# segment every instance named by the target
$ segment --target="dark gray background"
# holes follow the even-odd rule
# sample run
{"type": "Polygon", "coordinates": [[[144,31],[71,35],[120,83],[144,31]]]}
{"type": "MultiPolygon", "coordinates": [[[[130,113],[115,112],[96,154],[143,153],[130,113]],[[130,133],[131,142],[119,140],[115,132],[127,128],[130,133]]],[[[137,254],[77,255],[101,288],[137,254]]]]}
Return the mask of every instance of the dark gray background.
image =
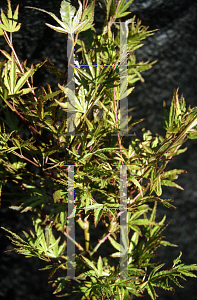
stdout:
{"type": "MultiPolygon", "coordinates": [[[[163,99],[169,108],[174,89],[179,88],[179,94],[183,93],[187,104],[193,106],[197,106],[197,74],[196,70],[197,66],[197,5],[196,1],[180,0],[136,0],[130,5],[131,17],[135,15],[142,20],[142,24],[148,26],[150,30],[159,29],[153,36],[144,41],[144,46],[136,51],[137,61],[143,60],[158,61],[151,69],[142,74],[146,83],[137,82],[136,87],[129,98],[129,106],[136,108],[133,114],[133,120],[152,114],[141,126],[145,127],[155,133],[164,133],[161,124],[163,117],[163,99]]],[[[158,206],[158,221],[165,213],[168,221],[173,220],[164,233],[169,242],[180,245],[178,248],[160,248],[159,252],[161,262],[166,262],[166,267],[170,267],[173,260],[183,251],[182,262],[186,264],[197,263],[197,211],[196,207],[197,195],[197,168],[197,157],[196,148],[197,142],[193,140],[186,143],[188,151],[178,156],[171,164],[171,168],[179,168],[187,170],[188,174],[181,175],[177,182],[183,187],[184,191],[166,188],[162,196],[174,199],[174,204],[178,209],[171,210],[158,206]]],[[[21,30],[14,35],[14,46],[21,61],[28,59],[28,64],[42,62],[48,55],[59,69],[65,70],[67,57],[66,48],[66,36],[55,32],[46,26],[44,22],[57,25],[49,15],[33,10],[23,8],[27,5],[34,6],[53,12],[58,16],[61,1],[46,1],[32,0],[16,1],[12,0],[13,9],[20,2],[19,15],[19,20],[22,24],[21,30]]],[[[10,248],[9,240],[5,236],[5,232],[1,231],[1,265],[0,298],[8,300],[19,300],[23,299],[32,300],[55,299],[51,285],[47,283],[47,272],[37,270],[45,265],[44,262],[34,259],[29,259],[11,252],[4,253],[7,247],[10,248]]],[[[1,213],[1,225],[19,234],[25,227],[28,231],[31,227],[28,215],[9,210],[3,203],[1,213]]],[[[189,277],[187,282],[181,281],[185,288],[180,290],[177,286],[175,295],[167,291],[157,290],[161,300],[167,299],[182,300],[197,300],[197,280],[189,277]]],[[[41,82],[48,82],[55,86],[55,80],[45,71],[40,71],[35,79],[35,85],[39,86],[41,82]]],[[[103,16],[98,8],[95,18],[97,27],[102,26],[103,16]]],[[[0,36],[0,48],[5,49],[4,39],[0,36]]],[[[6,0],[1,1],[4,12],[6,8],[6,0]]],[[[150,299],[146,295],[143,299],[150,299]]],[[[0,60],[4,60],[1,55],[0,60]]]]}

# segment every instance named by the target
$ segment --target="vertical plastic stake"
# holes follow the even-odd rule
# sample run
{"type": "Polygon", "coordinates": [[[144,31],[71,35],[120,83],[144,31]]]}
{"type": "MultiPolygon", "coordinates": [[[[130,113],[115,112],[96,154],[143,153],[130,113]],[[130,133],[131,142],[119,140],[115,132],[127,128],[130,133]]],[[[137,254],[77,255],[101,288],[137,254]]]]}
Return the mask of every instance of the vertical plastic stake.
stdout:
{"type": "MultiPolygon", "coordinates": [[[[75,212],[73,216],[74,206],[74,165],[69,165],[68,168],[68,209],[67,226],[69,235],[74,241],[75,239],[75,224],[74,220],[75,214],[75,212]]],[[[75,245],[68,237],[67,239],[67,277],[71,279],[75,278],[75,245]]]]}
{"type": "Polygon", "coordinates": [[[120,278],[125,280],[128,276],[128,234],[127,213],[127,166],[125,165],[121,165],[120,168],[120,219],[120,269],[119,267],[120,273],[120,278]]]}
{"type": "MultiPolygon", "coordinates": [[[[74,34],[69,34],[68,32],[67,55],[69,52],[70,56],[69,58],[68,56],[68,62],[69,64],[68,69],[68,87],[74,94],[75,90],[74,73],[74,34]],[[69,63],[69,59],[70,59],[70,63],[69,63]]],[[[68,97],[69,101],[67,101],[67,105],[68,109],[67,114],[67,131],[66,135],[75,135],[75,123],[74,125],[75,118],[75,110],[74,112],[75,102],[74,100],[69,94],[68,92],[67,99],[68,97]]]]}

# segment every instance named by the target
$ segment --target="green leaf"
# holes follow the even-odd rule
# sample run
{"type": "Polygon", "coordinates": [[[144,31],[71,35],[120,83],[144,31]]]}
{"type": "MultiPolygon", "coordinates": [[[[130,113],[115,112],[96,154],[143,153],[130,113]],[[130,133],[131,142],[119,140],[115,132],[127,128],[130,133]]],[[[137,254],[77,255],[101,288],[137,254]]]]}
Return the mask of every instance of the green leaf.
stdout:
{"type": "Polygon", "coordinates": [[[94,223],[95,227],[96,227],[103,214],[103,210],[101,209],[97,209],[99,208],[95,209],[94,210],[94,223]]]}
{"type": "Polygon", "coordinates": [[[62,232],[64,232],[66,221],[66,211],[64,211],[66,210],[62,211],[61,210],[60,215],[61,229],[62,232]]]}
{"type": "Polygon", "coordinates": [[[86,36],[87,34],[87,29],[88,31],[91,27],[94,32],[95,30],[96,29],[92,28],[93,26],[94,18],[94,14],[95,0],[91,1],[90,3],[83,12],[83,15],[82,22],[85,21],[86,21],[83,26],[82,28],[81,26],[80,32],[86,31],[86,36]]]}
{"type": "Polygon", "coordinates": [[[191,277],[195,277],[196,279],[196,275],[188,271],[182,270],[180,269],[179,271],[182,275],[191,277]]]}
{"type": "Polygon", "coordinates": [[[8,31],[9,31],[9,24],[7,19],[4,13],[3,12],[2,7],[1,9],[1,19],[3,23],[3,26],[2,24],[0,25],[3,30],[8,31]]]}
{"type": "Polygon", "coordinates": [[[174,169],[163,173],[161,176],[163,178],[168,178],[168,176],[171,181],[172,179],[170,178],[177,179],[176,175],[179,174],[183,173],[187,173],[187,171],[185,170],[178,169],[174,169]]]}
{"type": "MultiPolygon", "coordinates": [[[[11,7],[11,3],[10,0],[8,0],[8,20],[2,10],[1,8],[1,19],[3,24],[0,24],[0,29],[9,32],[15,32],[19,30],[21,25],[21,23],[20,22],[17,26],[18,16],[19,3],[14,13],[14,16],[13,16],[11,7]]],[[[2,32],[1,30],[0,34],[2,32]]]]}
{"type": "Polygon", "coordinates": [[[174,275],[169,275],[168,278],[174,282],[178,287],[183,288],[185,287],[181,286],[177,279],[174,275]]]}
{"type": "Polygon", "coordinates": [[[79,24],[82,14],[82,5],[80,1],[78,0],[79,6],[79,8],[77,12],[75,17],[73,19],[73,27],[76,28],[79,24]]]}
{"type": "Polygon", "coordinates": [[[159,225],[155,222],[147,219],[139,219],[135,220],[132,220],[128,222],[129,227],[130,226],[137,225],[139,226],[140,225],[149,225],[147,226],[152,225],[159,225]]]}
{"type": "Polygon", "coordinates": [[[154,284],[153,285],[157,287],[161,288],[165,290],[168,290],[174,292],[174,289],[173,288],[169,286],[167,280],[166,282],[160,281],[154,281],[154,284]]]}
{"type": "Polygon", "coordinates": [[[137,180],[136,178],[132,177],[130,177],[130,180],[139,188],[141,196],[143,197],[142,188],[140,184],[137,180]]]}
{"type": "Polygon", "coordinates": [[[27,80],[29,76],[30,76],[33,71],[33,64],[30,69],[25,73],[24,74],[18,81],[15,87],[14,92],[15,93],[19,92],[20,90],[23,86],[27,80]]]}
{"type": "Polygon", "coordinates": [[[63,199],[63,191],[61,190],[57,190],[53,193],[53,198],[55,203],[58,201],[56,200],[63,199]]]}
{"type": "Polygon", "coordinates": [[[7,229],[3,227],[1,227],[2,229],[8,232],[12,235],[18,240],[22,242],[24,242],[24,240],[16,234],[11,231],[10,231],[7,229]]]}
{"type": "Polygon", "coordinates": [[[182,255],[182,253],[180,250],[180,255],[174,260],[173,261],[173,267],[174,267],[180,263],[181,263],[181,260],[180,259],[182,255]]]}
{"type": "Polygon", "coordinates": [[[178,245],[173,244],[167,241],[161,241],[160,244],[164,246],[167,246],[178,247],[178,245]]]}
{"type": "Polygon", "coordinates": [[[1,23],[0,25],[0,35],[4,35],[2,34],[4,33],[2,28],[1,27],[1,23]]]}
{"type": "Polygon", "coordinates": [[[150,296],[152,300],[156,300],[156,296],[157,296],[154,289],[152,284],[150,283],[152,282],[148,282],[146,286],[146,288],[148,292],[148,293],[150,296]]]}
{"type": "Polygon", "coordinates": [[[54,26],[50,24],[46,23],[47,26],[55,31],[58,31],[56,32],[67,34],[69,32],[69,28],[66,30],[65,28],[54,26]]]}
{"type": "Polygon", "coordinates": [[[82,75],[85,79],[90,79],[88,80],[92,81],[92,79],[91,75],[77,66],[75,67],[78,73],[82,75]]]}
{"type": "Polygon", "coordinates": [[[95,73],[94,68],[92,64],[92,62],[89,55],[86,51],[85,47],[85,43],[83,41],[81,42],[82,46],[83,53],[86,63],[88,66],[90,70],[92,78],[90,79],[95,79],[95,73]]]}
{"type": "Polygon", "coordinates": [[[13,54],[12,55],[11,63],[10,76],[11,92],[13,94],[14,94],[14,90],[16,81],[16,69],[15,62],[13,54]]]}
{"type": "Polygon", "coordinates": [[[120,3],[117,10],[115,15],[116,19],[119,18],[121,18],[131,13],[132,12],[125,12],[125,10],[127,10],[129,6],[133,1],[134,0],[132,0],[128,1],[124,6],[124,1],[123,1],[118,2],[120,3]]]}
{"type": "Polygon", "coordinates": [[[111,236],[108,236],[108,238],[111,244],[116,250],[121,251],[121,253],[124,253],[124,250],[121,244],[117,243],[111,236]]]}
{"type": "Polygon", "coordinates": [[[135,247],[138,243],[139,238],[139,234],[136,232],[134,232],[131,239],[129,248],[128,253],[131,253],[134,249],[135,247]]]}
{"type": "Polygon", "coordinates": [[[162,194],[161,183],[162,185],[161,180],[160,174],[157,178],[155,190],[156,194],[159,196],[162,194]]]}
{"type": "Polygon", "coordinates": [[[70,22],[71,18],[72,20],[75,14],[76,10],[77,9],[73,6],[72,6],[68,0],[65,0],[61,2],[60,13],[62,21],[67,23],[70,22]]]}
{"type": "Polygon", "coordinates": [[[94,265],[93,262],[92,262],[87,258],[82,255],[81,256],[81,257],[91,269],[93,269],[98,276],[99,276],[99,273],[97,269],[94,265]]]}
{"type": "Polygon", "coordinates": [[[183,188],[174,182],[173,182],[169,180],[161,180],[161,185],[170,186],[171,187],[175,187],[179,189],[184,190],[183,188]]]}
{"type": "MultiPolygon", "coordinates": [[[[64,28],[64,33],[68,33],[69,31],[69,27],[65,24],[66,23],[61,21],[55,16],[56,15],[52,13],[44,10],[45,9],[34,8],[36,7],[25,6],[25,8],[29,8],[33,9],[46,13],[51,16],[54,20],[58,22],[59,26],[60,24],[63,30],[64,28]]],[[[45,24],[48,26],[49,26],[49,24],[45,24]]],[[[51,24],[50,26],[52,26],[51,24]]]]}
{"type": "Polygon", "coordinates": [[[103,264],[101,256],[99,256],[97,263],[97,267],[99,275],[100,276],[102,276],[103,270],[103,264]]]}

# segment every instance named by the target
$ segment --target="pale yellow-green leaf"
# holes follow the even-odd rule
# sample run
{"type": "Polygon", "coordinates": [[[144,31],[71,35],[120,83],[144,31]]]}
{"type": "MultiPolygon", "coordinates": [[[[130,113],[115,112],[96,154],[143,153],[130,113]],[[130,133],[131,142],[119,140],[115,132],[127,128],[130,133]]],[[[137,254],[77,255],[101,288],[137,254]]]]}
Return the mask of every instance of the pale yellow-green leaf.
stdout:
{"type": "Polygon", "coordinates": [[[84,111],[84,114],[87,109],[87,103],[85,99],[85,94],[86,96],[87,91],[82,85],[79,90],[78,96],[79,94],[79,100],[81,104],[81,105],[83,108],[83,113],[84,111]]]}
{"type": "Polygon", "coordinates": [[[4,15],[2,8],[1,11],[1,19],[3,24],[0,24],[0,31],[1,33],[3,29],[4,30],[8,32],[15,32],[19,30],[21,25],[20,22],[17,26],[18,15],[18,11],[19,5],[17,7],[15,11],[14,15],[13,17],[10,1],[8,1],[8,18],[6,18],[5,13],[4,15]]]}
{"type": "Polygon", "coordinates": [[[73,19],[73,26],[75,29],[78,25],[80,21],[82,14],[82,5],[80,1],[78,0],[79,5],[79,9],[78,9],[77,13],[73,19]]]}
{"type": "Polygon", "coordinates": [[[76,208],[75,206],[72,212],[67,218],[69,219],[75,217],[76,208]]]}
{"type": "Polygon", "coordinates": [[[72,112],[78,111],[79,112],[85,113],[87,107],[86,106],[86,102],[85,104],[82,100],[82,104],[81,104],[79,100],[76,96],[75,94],[71,89],[67,88],[64,87],[59,84],[58,83],[59,88],[64,92],[66,96],[70,99],[71,103],[61,104],[56,100],[55,100],[58,104],[64,108],[69,108],[69,111],[72,112]],[[82,105],[83,103],[85,105],[82,105]]]}
{"type": "Polygon", "coordinates": [[[134,249],[138,242],[139,238],[139,234],[136,232],[134,232],[132,236],[131,241],[129,247],[128,253],[131,253],[134,249]]]}
{"type": "Polygon", "coordinates": [[[10,84],[8,77],[8,64],[6,64],[4,70],[3,69],[3,74],[1,74],[5,77],[3,77],[5,86],[6,86],[9,92],[10,95],[11,91],[10,84]]]}
{"type": "Polygon", "coordinates": [[[100,276],[102,276],[103,270],[103,264],[101,256],[99,256],[99,258],[97,262],[97,267],[99,275],[100,276]]]}
{"type": "Polygon", "coordinates": [[[86,264],[94,270],[99,277],[99,273],[97,269],[94,265],[92,261],[91,261],[87,258],[82,255],[82,257],[81,255],[82,259],[86,262],[86,264]]]}
{"type": "Polygon", "coordinates": [[[56,31],[60,33],[68,33],[69,31],[69,27],[66,29],[61,27],[57,27],[49,24],[47,23],[45,23],[47,26],[56,31]]]}
{"type": "Polygon", "coordinates": [[[87,20],[83,21],[82,23],[80,23],[78,28],[79,32],[87,31],[88,29],[92,28],[93,31],[95,31],[94,24],[89,24],[89,20],[87,20]]]}
{"type": "MultiPolygon", "coordinates": [[[[17,23],[18,19],[18,16],[19,4],[18,4],[13,16],[13,20],[15,20],[13,22],[17,23]]],[[[15,25],[16,25],[16,24],[15,23],[15,25]]]]}
{"type": "Polygon", "coordinates": [[[43,230],[42,229],[39,235],[39,242],[42,247],[45,253],[46,251],[47,253],[47,246],[44,234],[43,230]]]}
{"type": "MultiPolygon", "coordinates": [[[[117,250],[120,251],[120,244],[115,241],[111,236],[108,236],[108,238],[113,247],[117,250]]],[[[120,253],[119,254],[120,256],[120,253]]]]}
{"type": "Polygon", "coordinates": [[[8,0],[8,19],[12,19],[12,12],[10,0],[8,0]]]}
{"type": "Polygon", "coordinates": [[[0,48],[0,52],[1,52],[5,55],[7,59],[11,61],[12,59],[10,55],[4,50],[1,50],[0,48]]]}
{"type": "Polygon", "coordinates": [[[85,57],[86,63],[88,66],[90,70],[92,77],[93,80],[95,77],[95,71],[91,60],[89,55],[86,50],[85,45],[85,44],[82,40],[82,48],[84,56],[85,57]]]}
{"type": "Polygon", "coordinates": [[[88,148],[92,145],[94,144],[95,140],[95,138],[94,138],[88,142],[87,147],[88,148]]]}
{"type": "Polygon", "coordinates": [[[86,116],[85,114],[84,116],[85,120],[89,130],[90,131],[94,130],[93,129],[93,125],[86,116]]]}
{"type": "Polygon", "coordinates": [[[1,23],[1,28],[3,28],[6,32],[8,28],[9,30],[9,24],[7,19],[2,9],[1,10],[1,18],[3,25],[1,23]]]}
{"type": "Polygon", "coordinates": [[[121,99],[119,100],[121,100],[128,96],[129,94],[130,96],[130,94],[133,90],[135,87],[131,87],[133,88],[130,88],[123,93],[121,99]]]}
{"type": "Polygon", "coordinates": [[[16,71],[15,62],[13,54],[12,55],[11,62],[10,77],[11,91],[12,95],[14,92],[16,81],[16,71]]]}
{"type": "Polygon", "coordinates": [[[68,27],[65,22],[63,22],[56,17],[56,15],[43,9],[36,8],[34,7],[26,6],[26,8],[29,8],[37,10],[48,14],[56,21],[58,22],[58,24],[62,26],[62,29],[63,27],[66,31],[68,28],[68,27]]]}
{"type": "Polygon", "coordinates": [[[18,92],[23,86],[27,80],[29,76],[30,76],[33,71],[33,64],[30,69],[25,73],[23,75],[18,81],[15,87],[14,93],[18,92]]]}
{"type": "Polygon", "coordinates": [[[21,95],[24,95],[30,93],[31,91],[36,89],[36,87],[32,88],[25,88],[21,90],[20,91],[21,95]]]}
{"type": "Polygon", "coordinates": [[[58,86],[65,94],[67,97],[68,89],[69,88],[62,86],[61,86],[58,82],[58,86]]]}
{"type": "Polygon", "coordinates": [[[114,253],[113,253],[109,256],[114,257],[119,257],[120,259],[120,252],[116,252],[114,253]]]}
{"type": "Polygon", "coordinates": [[[84,25],[85,25],[87,21],[86,20],[82,22],[75,27],[74,27],[73,23],[71,26],[71,30],[70,33],[76,33],[77,31],[81,32],[81,30],[82,30],[84,25]]]}
{"type": "Polygon", "coordinates": [[[137,178],[131,177],[130,180],[139,188],[141,196],[143,197],[142,188],[140,184],[136,179],[137,178]]]}
{"type": "Polygon", "coordinates": [[[73,6],[66,0],[61,2],[60,13],[62,21],[67,23],[71,21],[73,18],[75,14],[76,10],[77,9],[73,6]]]}

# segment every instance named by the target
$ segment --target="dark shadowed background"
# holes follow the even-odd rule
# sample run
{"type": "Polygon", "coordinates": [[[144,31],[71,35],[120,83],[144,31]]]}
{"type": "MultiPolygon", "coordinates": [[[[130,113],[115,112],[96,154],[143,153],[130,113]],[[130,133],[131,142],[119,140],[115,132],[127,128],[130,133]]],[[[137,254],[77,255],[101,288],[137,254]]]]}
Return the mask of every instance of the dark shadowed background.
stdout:
{"type": "MultiPolygon", "coordinates": [[[[184,95],[187,105],[197,106],[197,4],[195,0],[135,0],[129,7],[132,13],[129,17],[135,15],[142,20],[142,25],[149,26],[149,30],[160,29],[155,34],[144,41],[144,46],[135,52],[138,61],[143,60],[158,61],[151,69],[142,74],[146,82],[137,82],[134,90],[129,97],[129,106],[136,108],[132,115],[134,120],[150,115],[148,119],[142,123],[140,127],[145,127],[154,133],[164,133],[161,123],[163,116],[163,100],[165,100],[168,108],[172,99],[174,89],[179,88],[179,93],[184,95]]],[[[176,182],[183,187],[184,191],[168,188],[164,189],[163,198],[169,198],[174,199],[174,204],[178,209],[171,210],[158,206],[158,221],[166,214],[167,218],[166,222],[172,221],[164,233],[167,240],[180,246],[178,248],[164,247],[159,249],[161,262],[166,262],[166,267],[171,267],[173,261],[182,250],[182,262],[186,264],[197,263],[197,151],[197,140],[186,142],[188,151],[178,156],[171,164],[171,168],[179,168],[187,170],[188,174],[182,174],[176,182]]],[[[56,32],[47,27],[45,23],[57,25],[49,15],[37,11],[23,8],[27,5],[45,9],[54,13],[59,17],[59,11],[61,0],[54,1],[34,0],[12,1],[13,10],[19,2],[19,20],[22,24],[21,30],[12,36],[16,51],[21,61],[27,58],[28,66],[43,61],[48,56],[59,69],[65,70],[67,58],[67,39],[65,35],[56,32]]],[[[13,252],[4,252],[7,248],[11,249],[9,240],[5,236],[5,232],[0,230],[1,239],[0,274],[0,299],[5,300],[31,300],[58,299],[52,294],[53,290],[48,281],[46,271],[38,271],[39,268],[44,267],[45,263],[36,259],[28,259],[13,252]]],[[[24,228],[27,232],[32,228],[29,214],[22,214],[9,210],[5,203],[3,203],[0,211],[1,225],[6,228],[19,234],[24,228]]],[[[182,282],[184,289],[177,288],[174,295],[168,291],[156,290],[161,300],[169,299],[180,300],[197,300],[197,280],[192,278],[182,282]]],[[[43,85],[47,81],[53,86],[56,80],[47,71],[41,70],[35,78],[35,86],[43,85]]],[[[95,17],[96,27],[101,29],[104,19],[102,11],[96,3],[97,8],[95,17]]],[[[9,51],[1,35],[0,40],[0,48],[9,51]]],[[[0,6],[6,11],[7,1],[1,0],[0,6]]],[[[0,61],[5,59],[0,55],[0,61]]],[[[150,299],[145,294],[144,299],[150,299]]]]}

